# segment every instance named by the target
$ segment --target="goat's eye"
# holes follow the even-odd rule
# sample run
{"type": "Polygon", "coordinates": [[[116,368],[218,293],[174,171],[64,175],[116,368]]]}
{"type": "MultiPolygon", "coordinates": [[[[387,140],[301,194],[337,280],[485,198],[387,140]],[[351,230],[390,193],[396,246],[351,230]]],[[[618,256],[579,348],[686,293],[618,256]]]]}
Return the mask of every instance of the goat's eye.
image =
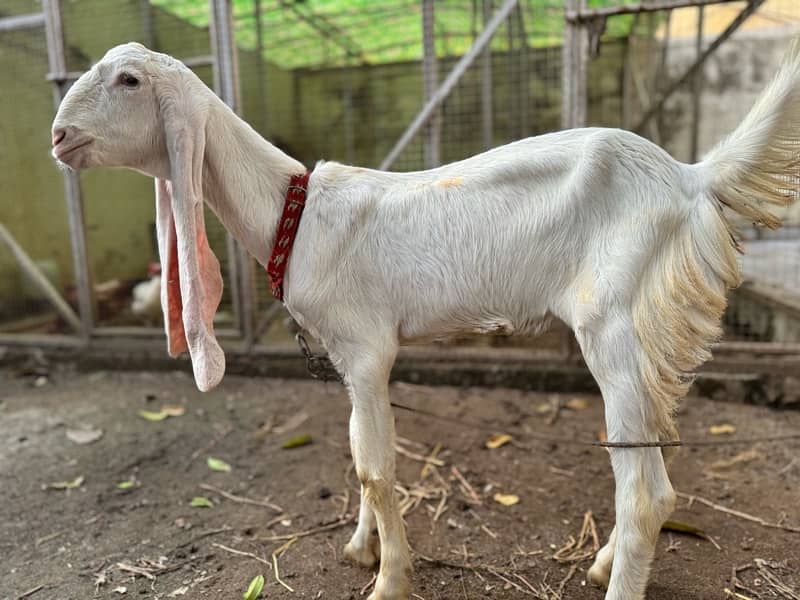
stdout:
{"type": "Polygon", "coordinates": [[[139,84],[139,79],[132,75],[124,72],[119,75],[119,83],[124,86],[130,88],[136,88],[139,84]]]}

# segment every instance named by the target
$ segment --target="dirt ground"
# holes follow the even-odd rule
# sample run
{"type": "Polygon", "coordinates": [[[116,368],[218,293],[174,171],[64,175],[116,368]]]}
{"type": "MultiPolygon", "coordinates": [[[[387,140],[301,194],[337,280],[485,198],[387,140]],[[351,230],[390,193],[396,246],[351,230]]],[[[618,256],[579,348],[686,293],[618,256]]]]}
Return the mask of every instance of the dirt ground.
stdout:
{"type": "MultiPolygon", "coordinates": [[[[254,575],[267,578],[262,598],[366,598],[373,572],[342,561],[342,548],[352,531],[358,496],[347,440],[349,405],[344,389],[333,383],[228,377],[218,389],[201,395],[185,374],[51,371],[0,369],[0,599],[79,600],[94,598],[240,598],[254,575]],[[292,592],[275,580],[271,555],[297,533],[322,526],[327,530],[295,539],[277,558],[280,577],[292,592]],[[154,422],[138,416],[140,410],[158,412],[165,406],[181,406],[185,413],[154,422]],[[66,433],[77,428],[103,432],[93,443],[75,443],[66,433]],[[281,446],[306,433],[313,443],[288,450],[281,446]],[[230,472],[214,471],[207,465],[208,456],[230,464],[230,472]],[[212,508],[189,506],[196,495],[210,499],[212,508]],[[59,482],[75,485],[70,489],[52,489],[59,482]]],[[[602,592],[584,582],[590,559],[556,562],[552,556],[579,533],[586,512],[590,510],[602,539],[613,525],[613,480],[605,450],[571,445],[570,440],[596,440],[603,423],[600,398],[547,395],[502,389],[440,388],[394,384],[393,400],[455,419],[489,423],[484,430],[397,409],[397,427],[404,453],[398,457],[399,483],[408,492],[406,519],[414,557],[413,599],[602,598],[602,592]],[[486,449],[487,437],[496,432],[515,432],[515,440],[497,449],[486,449]],[[421,479],[422,463],[412,456],[428,456],[439,444],[438,464],[421,479]],[[532,440],[524,431],[542,433],[565,440],[562,444],[532,440]],[[519,503],[506,507],[493,499],[496,493],[519,496],[519,503]],[[570,403],[556,414],[553,405],[570,403]]],[[[661,532],[647,597],[652,600],[727,598],[733,568],[741,566],[739,598],[799,598],[777,590],[777,579],[797,593],[800,588],[800,534],[765,526],[680,498],[673,519],[702,529],[713,541],[679,533],[661,532]]],[[[672,466],[676,490],[781,525],[800,527],[800,439],[786,442],[684,448],[672,466]]],[[[678,416],[684,439],[719,439],[800,431],[800,412],[774,412],[764,408],[689,398],[678,416]],[[710,435],[709,427],[726,423],[736,428],[735,434],[710,435]]],[[[591,552],[590,539],[575,554],[591,552]]]]}

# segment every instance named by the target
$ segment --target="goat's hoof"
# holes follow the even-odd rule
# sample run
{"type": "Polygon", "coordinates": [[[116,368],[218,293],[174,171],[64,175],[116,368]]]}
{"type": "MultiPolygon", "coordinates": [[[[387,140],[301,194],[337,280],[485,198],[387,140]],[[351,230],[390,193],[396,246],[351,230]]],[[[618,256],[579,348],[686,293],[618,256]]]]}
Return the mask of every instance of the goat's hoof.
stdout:
{"type": "Polygon", "coordinates": [[[409,577],[394,577],[384,578],[379,575],[375,585],[375,589],[370,595],[367,600],[408,600],[410,593],[409,577]]]}
{"type": "Polygon", "coordinates": [[[587,573],[587,579],[591,584],[604,589],[608,588],[610,577],[610,565],[600,564],[596,561],[589,569],[587,573]]]}
{"type": "Polygon", "coordinates": [[[344,546],[344,556],[362,566],[369,568],[373,567],[379,560],[380,556],[380,542],[378,537],[374,535],[370,535],[366,544],[358,545],[353,539],[344,546]]]}

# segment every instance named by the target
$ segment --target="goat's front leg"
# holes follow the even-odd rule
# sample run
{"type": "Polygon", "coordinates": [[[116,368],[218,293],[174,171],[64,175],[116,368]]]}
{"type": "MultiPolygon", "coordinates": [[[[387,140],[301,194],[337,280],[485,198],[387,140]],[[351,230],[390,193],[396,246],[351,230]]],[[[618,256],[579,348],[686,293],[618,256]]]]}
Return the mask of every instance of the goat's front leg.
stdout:
{"type": "Polygon", "coordinates": [[[353,406],[350,424],[350,441],[357,474],[362,486],[362,502],[358,527],[344,553],[362,563],[378,558],[369,544],[373,523],[377,522],[380,544],[380,568],[374,591],[368,600],[405,600],[409,594],[411,564],[404,526],[394,493],[395,474],[394,423],[388,396],[388,378],[396,353],[396,343],[363,347],[352,353],[341,354],[353,406]]]}

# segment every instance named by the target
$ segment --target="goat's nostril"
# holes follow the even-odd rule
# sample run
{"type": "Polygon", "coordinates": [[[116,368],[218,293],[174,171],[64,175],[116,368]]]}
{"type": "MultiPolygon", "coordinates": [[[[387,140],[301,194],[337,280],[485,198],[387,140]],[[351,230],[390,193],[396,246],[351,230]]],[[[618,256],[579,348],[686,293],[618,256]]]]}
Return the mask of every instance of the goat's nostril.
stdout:
{"type": "Polygon", "coordinates": [[[61,128],[53,129],[52,136],[52,145],[55,146],[65,138],[66,134],[66,130],[61,128]]]}

